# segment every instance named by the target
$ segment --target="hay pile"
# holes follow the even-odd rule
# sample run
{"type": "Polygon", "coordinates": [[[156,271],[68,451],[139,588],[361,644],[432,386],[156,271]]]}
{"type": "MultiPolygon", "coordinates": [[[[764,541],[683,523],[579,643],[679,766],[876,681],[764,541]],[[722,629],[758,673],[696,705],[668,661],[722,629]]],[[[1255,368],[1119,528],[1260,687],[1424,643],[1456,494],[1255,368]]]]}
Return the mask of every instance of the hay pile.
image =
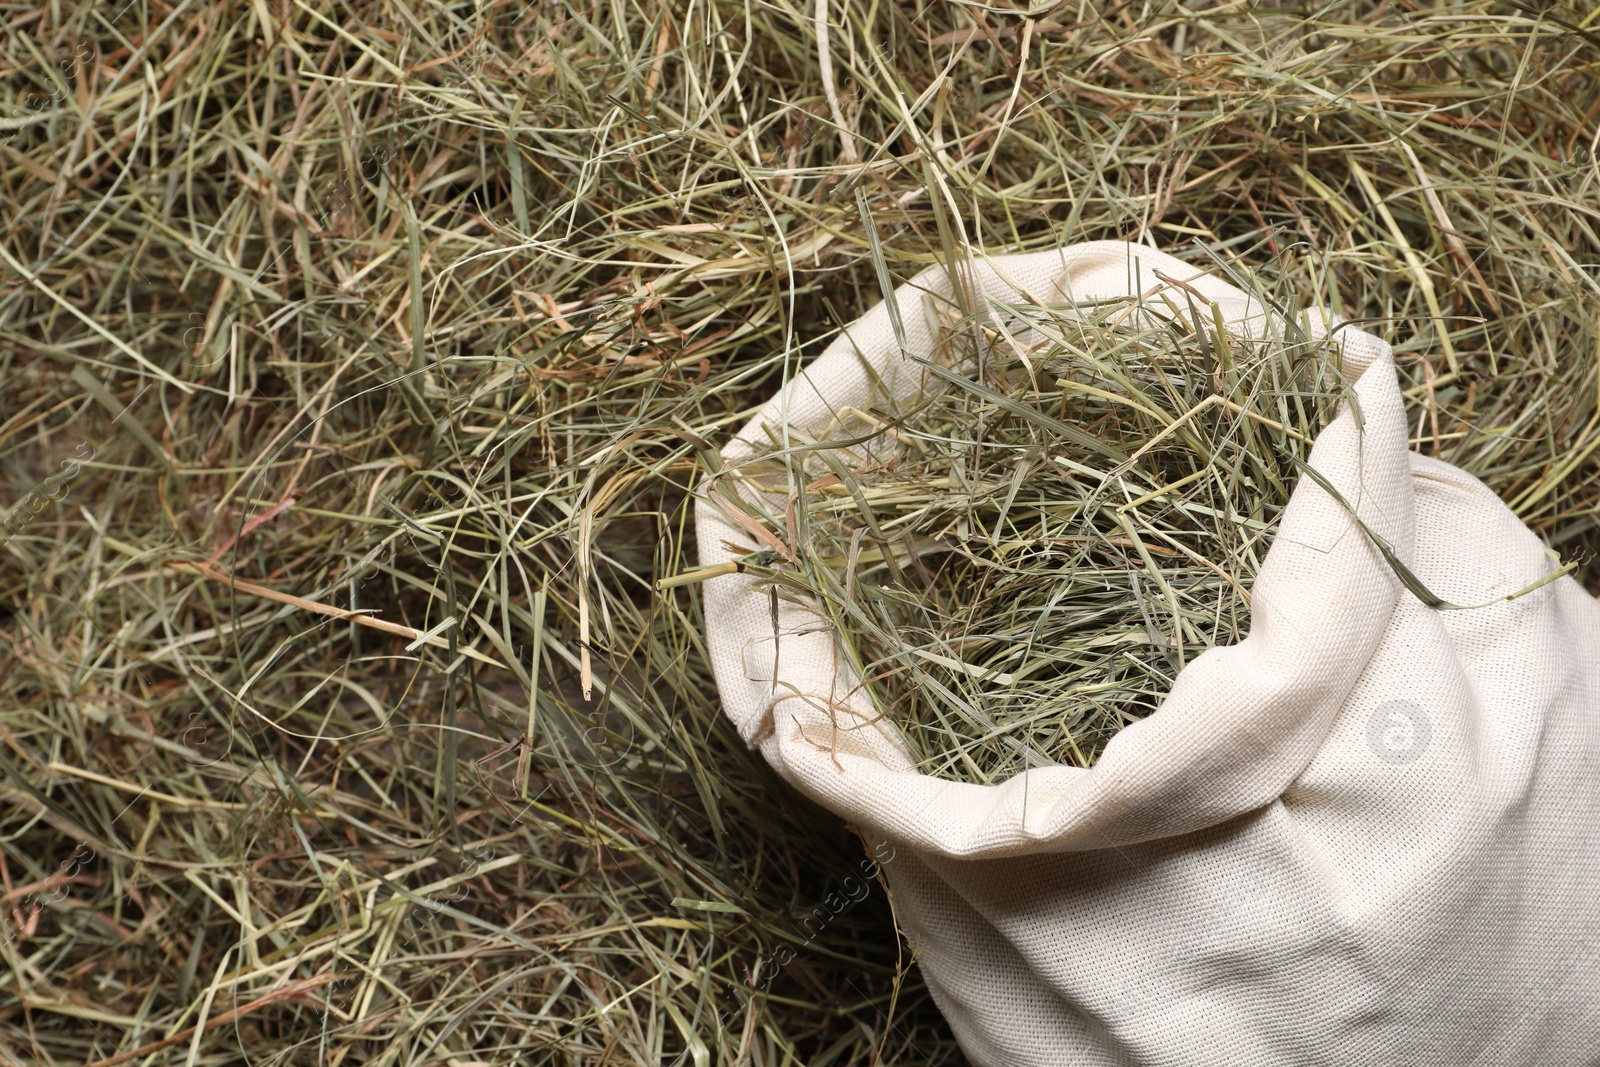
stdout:
{"type": "MultiPolygon", "coordinates": [[[[977,247],[996,254],[1106,237],[1153,241],[1202,264],[1217,258],[1303,306],[1330,306],[1396,341],[1418,447],[1475,471],[1569,559],[1593,555],[1600,490],[1596,298],[1596,32],[1573,5],[1336,3],[1312,10],[881,2],[743,4],[720,0],[449,5],[429,0],[139,0],[8,5],[0,54],[0,331],[3,656],[0,661],[1,1056],[15,1062],[378,1063],[960,1063],[896,936],[888,903],[853,835],[782,788],[719,718],[691,584],[657,595],[654,583],[692,568],[686,497],[713,446],[894,280],[977,247]],[[882,236],[875,258],[857,195],[882,236]]],[[[1137,672],[1118,677],[1120,707],[1149,706],[1161,682],[1137,672]]],[[[986,485],[1009,460],[997,449],[967,469],[986,485]]],[[[1248,459],[1286,479],[1289,444],[1248,459]]],[[[1128,364],[1054,375],[1148,374],[1132,346],[1128,364]]],[[[1099,401],[1068,393],[1068,417],[1095,420],[1099,401]]],[[[1215,413],[1195,433],[1252,433],[1215,413]]],[[[1155,500],[1123,514],[1176,523],[1155,500]]],[[[1151,669],[1170,674],[1164,648],[1143,645],[1151,669]]]]}

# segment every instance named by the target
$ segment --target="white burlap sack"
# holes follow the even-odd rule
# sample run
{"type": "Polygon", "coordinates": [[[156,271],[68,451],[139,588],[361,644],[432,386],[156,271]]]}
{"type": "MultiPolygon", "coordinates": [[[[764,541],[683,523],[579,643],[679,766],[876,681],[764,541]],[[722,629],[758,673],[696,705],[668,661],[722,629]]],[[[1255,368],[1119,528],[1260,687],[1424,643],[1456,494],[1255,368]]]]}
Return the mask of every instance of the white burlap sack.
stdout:
{"type": "MultiPolygon", "coordinates": [[[[1348,327],[1335,332],[1357,400],[1320,432],[1310,460],[1435,595],[1476,610],[1436,611],[1409,592],[1347,510],[1311,478],[1301,478],[1253,591],[1249,638],[1191,660],[1158,711],[1116,735],[1092,769],[1038,768],[991,787],[924,777],[838,658],[826,619],[798,604],[782,605],[775,636],[767,592],[746,574],[714,577],[703,588],[708,643],[727,715],[788,782],[896,851],[885,867],[897,914],[936,999],[970,1058],[982,1065],[1249,1064],[1563,1065],[1600,1062],[1600,606],[1570,577],[1506,601],[1557,566],[1537,538],[1479,481],[1447,464],[1411,453],[1390,347],[1348,327]]],[[[1241,333],[1264,321],[1239,290],[1160,252],[1114,241],[977,263],[975,285],[995,297],[1102,299],[1154,288],[1157,269],[1214,298],[1241,333]]],[[[883,304],[849,329],[722,452],[734,464],[787,428],[821,434],[841,407],[870,400],[868,364],[900,399],[923,387],[923,370],[902,356],[883,304]]],[[[895,294],[908,350],[926,355],[932,342],[922,294],[950,294],[947,272],[933,269],[895,294]]],[[[751,538],[702,495],[696,526],[702,563],[727,562],[751,538]]]]}

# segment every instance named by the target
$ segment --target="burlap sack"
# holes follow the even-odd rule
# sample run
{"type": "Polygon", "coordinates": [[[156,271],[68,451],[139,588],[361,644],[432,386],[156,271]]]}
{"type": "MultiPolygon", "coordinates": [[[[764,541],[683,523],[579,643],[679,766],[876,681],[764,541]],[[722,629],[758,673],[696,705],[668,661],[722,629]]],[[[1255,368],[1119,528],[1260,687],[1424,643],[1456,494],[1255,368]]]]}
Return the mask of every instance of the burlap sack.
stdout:
{"type": "MultiPolygon", "coordinates": [[[[1411,453],[1390,347],[1347,327],[1334,332],[1357,400],[1321,431],[1309,461],[1435,595],[1473,610],[1437,611],[1414,596],[1345,508],[1311,478],[1301,478],[1253,591],[1249,638],[1191,660],[1158,711],[1115,736],[1092,769],[1037,768],[994,787],[955,783],[917,774],[902,742],[841,665],[825,618],[784,602],[774,631],[767,592],[748,574],[718,576],[703,585],[707,637],[726,713],[782,777],[896,852],[883,871],[926,981],[970,1058],[983,1065],[1250,1064],[1563,1065],[1600,1063],[1600,605],[1569,577],[1507,601],[1557,567],[1547,550],[1483,484],[1450,465],[1411,453]]],[[[1114,241],[980,262],[969,269],[977,288],[996,297],[1105,299],[1157,287],[1156,271],[1190,283],[1221,306],[1235,332],[1257,331],[1266,320],[1238,289],[1162,253],[1114,241]]],[[[923,369],[903,356],[884,304],[848,329],[722,451],[733,466],[787,428],[821,434],[839,408],[872,398],[870,368],[900,400],[925,387],[923,369]]],[[[950,295],[949,272],[931,269],[895,293],[907,350],[926,355],[932,343],[923,294],[950,295]]],[[[752,539],[704,494],[696,505],[701,563],[724,563],[752,539]]]]}

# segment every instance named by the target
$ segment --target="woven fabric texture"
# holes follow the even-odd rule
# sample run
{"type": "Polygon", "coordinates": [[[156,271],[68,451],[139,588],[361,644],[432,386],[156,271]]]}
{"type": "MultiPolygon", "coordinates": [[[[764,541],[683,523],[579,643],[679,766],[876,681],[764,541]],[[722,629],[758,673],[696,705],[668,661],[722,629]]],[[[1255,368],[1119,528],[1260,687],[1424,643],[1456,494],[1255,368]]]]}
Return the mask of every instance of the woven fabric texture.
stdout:
{"type": "MultiPolygon", "coordinates": [[[[1309,461],[1434,594],[1475,610],[1437,611],[1410,594],[1348,510],[1309,477],[1299,481],[1253,590],[1249,637],[1191,660],[1157,712],[1119,732],[1092,768],[1038,767],[991,787],[923,776],[840,657],[828,619],[798,603],[780,602],[775,625],[768,593],[749,575],[722,575],[703,583],[707,641],[726,714],[786,781],[896,851],[882,869],[928,985],[968,1055],[979,1065],[1571,1065],[1600,1063],[1600,605],[1569,577],[1507,601],[1558,566],[1540,542],[1482,483],[1452,466],[1408,452],[1405,413],[1388,344],[1343,327],[1333,333],[1356,399],[1319,433],[1309,461]]],[[[952,273],[989,297],[1094,300],[1152,292],[1163,273],[1218,301],[1230,329],[1245,337],[1269,325],[1263,307],[1223,280],[1146,246],[1097,242],[925,271],[894,294],[906,352],[926,356],[934,343],[928,301],[950,298],[952,273]]],[[[921,367],[904,355],[886,303],[850,327],[722,450],[730,471],[770,440],[825,434],[841,409],[931,388],[921,367]]],[[[695,521],[702,564],[731,561],[751,539],[703,490],[695,521]]]]}

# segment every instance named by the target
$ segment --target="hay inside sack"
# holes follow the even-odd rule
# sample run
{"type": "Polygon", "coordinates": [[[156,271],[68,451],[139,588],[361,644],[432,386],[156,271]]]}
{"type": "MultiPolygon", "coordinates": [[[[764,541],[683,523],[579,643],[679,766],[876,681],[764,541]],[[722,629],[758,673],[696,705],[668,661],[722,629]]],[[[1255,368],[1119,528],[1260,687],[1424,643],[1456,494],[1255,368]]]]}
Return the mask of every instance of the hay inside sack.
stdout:
{"type": "MultiPolygon", "coordinates": [[[[1221,309],[1174,285],[1156,284],[1141,298],[1082,305],[995,304],[982,317],[924,298],[939,340],[917,400],[841,410],[829,437],[849,440],[832,450],[790,449],[806,484],[797,499],[793,565],[756,555],[785,595],[805,594],[831,617],[878,710],[900,727],[925,772],[977,782],[996,782],[1025,767],[1059,762],[1087,767],[1119,728],[1155,709],[1184,665],[1211,646],[1237,643],[1249,630],[1250,590],[1316,431],[1331,414],[1344,386],[1336,346],[1305,312],[1224,325],[1221,309]]],[[[780,451],[756,475],[769,486],[784,484],[780,451]]],[[[1271,294],[1259,294],[1253,307],[1282,306],[1271,294]]],[[[781,506],[772,534],[783,537],[781,506]]]]}

